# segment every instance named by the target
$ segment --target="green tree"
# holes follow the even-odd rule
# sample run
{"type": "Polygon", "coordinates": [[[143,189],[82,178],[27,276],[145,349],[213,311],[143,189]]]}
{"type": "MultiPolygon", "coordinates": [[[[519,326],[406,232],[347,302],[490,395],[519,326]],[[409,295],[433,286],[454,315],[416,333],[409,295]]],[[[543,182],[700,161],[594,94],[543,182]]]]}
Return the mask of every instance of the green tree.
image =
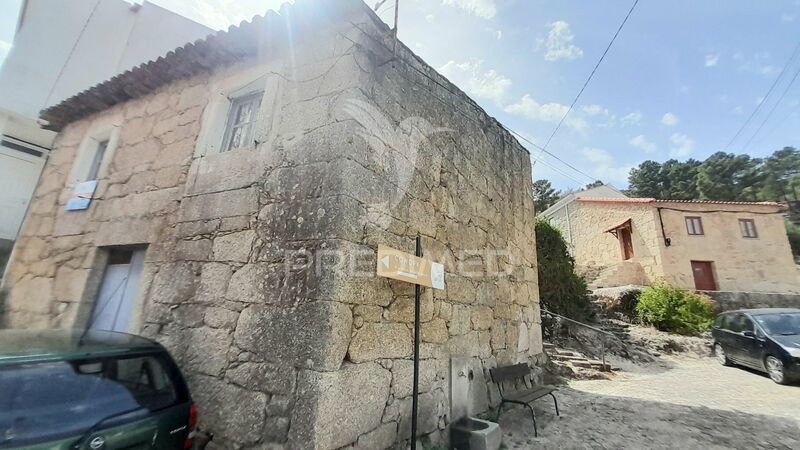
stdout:
{"type": "Polygon", "coordinates": [[[647,197],[662,198],[663,181],[662,176],[662,167],[660,163],[650,160],[642,162],[638,167],[632,169],[629,175],[629,187],[628,192],[631,196],[638,197],[647,197]]]}
{"type": "Polygon", "coordinates": [[[751,190],[759,184],[760,177],[759,172],[760,160],[754,159],[747,155],[737,155],[721,152],[717,152],[708,157],[698,168],[697,181],[698,197],[703,200],[753,200],[751,190]]]}
{"type": "Polygon", "coordinates": [[[533,195],[535,212],[542,212],[557,202],[561,197],[560,193],[554,189],[548,180],[537,180],[533,182],[533,195]]]}
{"type": "Polygon", "coordinates": [[[574,258],[570,254],[565,241],[560,231],[545,220],[538,220],[535,226],[539,289],[540,300],[542,307],[554,313],[578,320],[585,320],[591,316],[590,301],[585,280],[576,274],[574,258]]]}
{"type": "Polygon", "coordinates": [[[655,198],[682,200],[689,200],[698,198],[697,183],[697,176],[698,170],[701,164],[699,161],[692,159],[682,162],[675,159],[670,159],[662,164],[660,174],[664,184],[661,194],[655,198]]]}
{"type": "Polygon", "coordinates": [[[760,191],[760,195],[763,199],[776,200],[800,200],[800,151],[792,147],[786,147],[775,152],[769,157],[764,160],[761,170],[763,174],[762,187],[760,191]]]}
{"type": "Polygon", "coordinates": [[[604,182],[600,180],[597,180],[593,182],[586,185],[584,189],[591,189],[597,187],[603,186],[605,184],[604,182]]]}

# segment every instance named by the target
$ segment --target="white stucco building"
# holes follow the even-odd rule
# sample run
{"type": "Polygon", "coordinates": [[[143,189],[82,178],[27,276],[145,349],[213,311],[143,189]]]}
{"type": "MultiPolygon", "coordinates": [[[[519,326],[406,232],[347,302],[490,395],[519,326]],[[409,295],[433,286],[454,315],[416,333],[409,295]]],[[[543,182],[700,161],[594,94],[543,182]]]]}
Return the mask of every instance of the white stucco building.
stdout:
{"type": "Polygon", "coordinates": [[[24,0],[20,9],[13,46],[0,71],[0,207],[0,274],[4,266],[42,169],[51,149],[56,133],[40,129],[36,121],[40,111],[139,64],[158,57],[183,44],[206,36],[213,30],[151,3],[137,4],[119,0],[24,0]]]}

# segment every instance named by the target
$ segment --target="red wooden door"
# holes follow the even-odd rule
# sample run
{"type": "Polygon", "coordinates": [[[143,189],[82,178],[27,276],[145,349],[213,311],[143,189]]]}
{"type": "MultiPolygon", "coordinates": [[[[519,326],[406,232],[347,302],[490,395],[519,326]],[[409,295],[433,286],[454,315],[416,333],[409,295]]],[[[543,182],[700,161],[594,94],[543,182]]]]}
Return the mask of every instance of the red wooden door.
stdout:
{"type": "Polygon", "coordinates": [[[692,270],[694,279],[695,287],[698,290],[704,290],[715,291],[717,288],[712,268],[712,262],[704,261],[691,261],[692,270]]]}
{"type": "Polygon", "coordinates": [[[633,247],[630,229],[626,228],[621,228],[618,232],[622,247],[623,253],[623,260],[629,260],[634,256],[633,247]]]}

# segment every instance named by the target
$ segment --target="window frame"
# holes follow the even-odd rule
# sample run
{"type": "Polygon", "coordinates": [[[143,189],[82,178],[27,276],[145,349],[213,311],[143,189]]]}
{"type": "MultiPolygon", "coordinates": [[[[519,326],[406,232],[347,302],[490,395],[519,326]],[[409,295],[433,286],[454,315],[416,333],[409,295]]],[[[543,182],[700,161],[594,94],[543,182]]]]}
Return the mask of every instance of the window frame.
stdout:
{"type": "Polygon", "coordinates": [[[260,116],[260,110],[264,95],[264,90],[252,92],[229,99],[230,105],[226,116],[222,144],[218,153],[226,153],[230,151],[247,149],[255,146],[254,139],[256,134],[260,116]],[[246,127],[244,141],[250,143],[231,149],[231,145],[235,129],[246,127]],[[248,104],[252,104],[250,120],[240,123],[234,123],[239,112],[239,108],[248,104]]]}
{"type": "Polygon", "coordinates": [[[110,137],[109,139],[98,140],[92,152],[91,158],[88,171],[85,177],[85,181],[97,180],[99,178],[100,170],[103,164],[105,156],[108,151],[110,141],[110,137]]]}
{"type": "Polygon", "coordinates": [[[701,216],[685,216],[685,225],[687,230],[687,234],[691,236],[701,236],[705,235],[701,216]]]}
{"type": "Polygon", "coordinates": [[[740,232],[743,238],[748,239],[756,239],[759,237],[757,229],[755,223],[754,219],[743,218],[738,219],[740,232]],[[747,224],[751,225],[751,230],[747,228],[747,224]],[[752,231],[752,234],[749,232],[752,231]]]}

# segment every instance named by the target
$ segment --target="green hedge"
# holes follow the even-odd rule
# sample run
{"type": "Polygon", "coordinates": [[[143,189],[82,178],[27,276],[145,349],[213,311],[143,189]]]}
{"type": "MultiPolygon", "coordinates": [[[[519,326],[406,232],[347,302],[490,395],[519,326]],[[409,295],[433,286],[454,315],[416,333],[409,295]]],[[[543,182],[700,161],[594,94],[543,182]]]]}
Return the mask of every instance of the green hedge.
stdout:
{"type": "Polygon", "coordinates": [[[659,330],[684,334],[693,334],[701,332],[709,328],[715,316],[712,300],[705,296],[680,289],[664,283],[660,283],[649,287],[641,292],[636,307],[636,312],[639,318],[643,323],[653,325],[659,330]]]}

